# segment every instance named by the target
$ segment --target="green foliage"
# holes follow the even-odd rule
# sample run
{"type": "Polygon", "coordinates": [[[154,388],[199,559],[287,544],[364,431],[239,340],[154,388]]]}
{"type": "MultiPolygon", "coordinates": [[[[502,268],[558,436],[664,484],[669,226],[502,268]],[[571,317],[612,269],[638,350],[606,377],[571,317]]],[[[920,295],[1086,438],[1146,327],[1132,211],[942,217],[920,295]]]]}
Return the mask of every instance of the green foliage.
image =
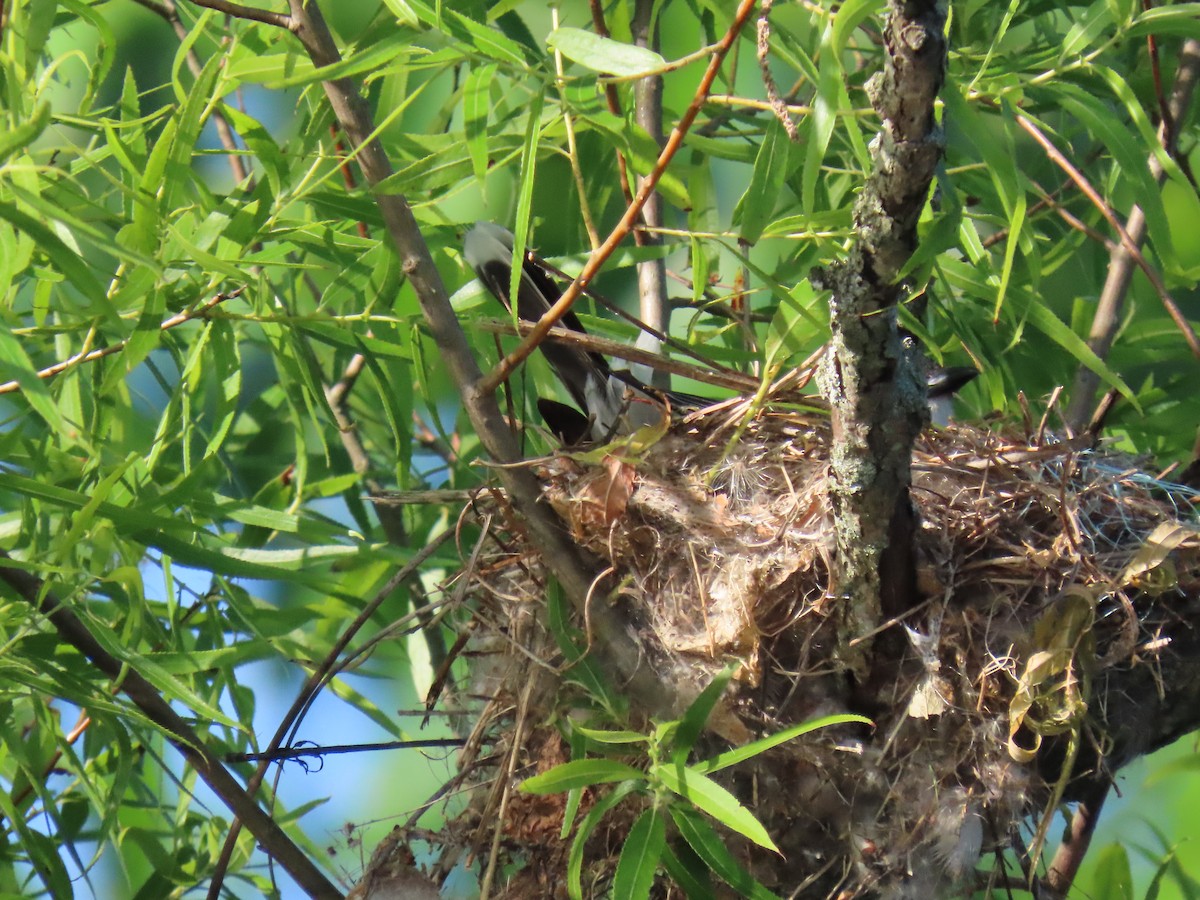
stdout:
{"type": "MultiPolygon", "coordinates": [[[[476,486],[479,450],[370,194],[334,138],[322,80],[341,76],[361,83],[395,173],[379,189],[407,196],[448,285],[470,282],[457,250],[464,226],[481,217],[514,225],[519,241],[577,272],[589,243],[579,211],[585,206],[604,234],[625,208],[616,170],[619,150],[635,175],[647,175],[660,148],[632,115],[632,86],[618,81],[619,113],[608,110],[596,71],[627,73],[681,60],[664,75],[667,131],[689,104],[707,58],[686,59],[725,34],[731,5],[699,0],[657,3],[662,57],[631,53],[630,3],[606,4],[612,41],[595,40],[586,3],[565,3],[555,40],[542,6],[507,2],[326,4],[345,58],[318,69],[288,31],[178,3],[181,33],[135,2],[8,0],[0,44],[0,379],[0,499],[0,548],[47,583],[129,669],[142,673],[223,752],[255,751],[277,723],[253,719],[266,704],[242,681],[252,663],[300,667],[324,658],[346,624],[404,561],[452,523],[458,509],[428,504],[378,514],[362,497],[370,489],[476,486]],[[356,358],[362,365],[343,409],[327,395],[356,358]],[[554,46],[568,58],[560,80],[554,46]]],[[[904,311],[936,356],[980,362],[984,374],[965,399],[970,412],[1018,415],[1018,390],[1037,403],[1084,365],[1125,395],[1109,423],[1127,448],[1169,461],[1186,459],[1200,414],[1194,362],[1148,281],[1135,273],[1117,344],[1104,359],[1085,344],[1110,251],[1058,212],[1114,239],[1103,217],[1017,123],[1018,112],[1040,127],[1122,219],[1136,202],[1148,217],[1147,259],[1194,323],[1200,256],[1191,168],[1158,150],[1156,78],[1169,86],[1182,38],[1200,36],[1194,3],[1147,10],[1129,1],[995,3],[953,3],[950,68],[944,96],[947,160],[908,275],[928,306],[904,311]],[[1162,189],[1147,174],[1152,153],[1165,169],[1162,189]],[[1146,39],[1157,41],[1159,68],[1148,62],[1146,39]]],[[[775,4],[770,66],[792,106],[802,142],[795,146],[765,108],[750,33],[743,34],[665,179],[667,245],[619,251],[594,284],[602,294],[629,301],[637,261],[663,257],[685,282],[672,334],[713,361],[762,375],[799,361],[825,340],[824,309],[806,276],[844,254],[876,124],[863,87],[879,65],[877,2],[775,4]]],[[[164,750],[163,734],[7,587],[0,594],[0,893],[71,895],[69,876],[114,858],[121,892],[159,897],[210,878],[229,815],[192,798],[197,779],[164,750]],[[91,723],[73,734],[81,709],[91,723]]],[[[695,897],[716,877],[753,893],[707,817],[752,834],[754,826],[708,776],[742,754],[685,764],[699,728],[689,718],[645,740],[645,768],[608,771],[618,785],[603,798],[653,798],[634,826],[642,840],[618,871],[621,889],[636,897],[660,864],[695,897]]],[[[407,652],[390,643],[359,671],[411,686],[430,675],[407,652]]],[[[335,691],[344,704],[398,737],[406,732],[382,706],[342,679],[335,691]]],[[[573,676],[617,719],[620,693],[575,649],[573,676]]],[[[511,385],[513,410],[556,387],[537,359],[511,385]]],[[[244,834],[231,872],[253,889],[270,890],[244,834]]],[[[583,321],[600,335],[631,341],[635,329],[581,305],[583,321]]],[[[375,615],[370,632],[411,611],[408,592],[398,590],[375,615]]],[[[454,299],[464,318],[498,317],[466,287],[454,299]]],[[[459,560],[445,551],[426,564],[427,590],[459,560]]],[[[469,330],[479,359],[495,359],[495,338],[469,330]]],[[[303,807],[279,818],[304,847],[303,807]]],[[[1184,154],[1196,147],[1194,114],[1179,123],[1184,154]]],[[[581,733],[580,764],[599,747],[614,745],[581,733]]],[[[575,832],[598,826],[596,805],[575,832]]]]}
{"type": "MultiPolygon", "coordinates": [[[[645,807],[628,831],[617,866],[612,896],[622,900],[648,897],[660,866],[691,896],[707,896],[710,871],[748,897],[775,898],[746,872],[702,813],[763,848],[778,852],[773,841],[750,811],[708,775],[761,754],[778,745],[818,729],[844,723],[870,724],[869,720],[857,715],[834,715],[806,722],[708,759],[688,764],[688,759],[734,670],[727,666],[692,703],[681,720],[658,724],[650,733],[572,726],[572,745],[578,757],[522,782],[521,790],[539,795],[613,784],[613,788],[597,801],[575,830],[568,865],[568,890],[571,898],[581,898],[584,848],[607,814],[626,801],[645,807]],[[673,833],[683,839],[683,856],[667,843],[667,819],[674,823],[673,833]],[[637,748],[637,767],[613,757],[617,753],[627,758],[637,748]],[[586,758],[589,751],[604,755],[586,758]]],[[[569,817],[562,830],[566,838],[572,823],[569,817]]],[[[568,807],[574,814],[577,800],[568,807]]]]}

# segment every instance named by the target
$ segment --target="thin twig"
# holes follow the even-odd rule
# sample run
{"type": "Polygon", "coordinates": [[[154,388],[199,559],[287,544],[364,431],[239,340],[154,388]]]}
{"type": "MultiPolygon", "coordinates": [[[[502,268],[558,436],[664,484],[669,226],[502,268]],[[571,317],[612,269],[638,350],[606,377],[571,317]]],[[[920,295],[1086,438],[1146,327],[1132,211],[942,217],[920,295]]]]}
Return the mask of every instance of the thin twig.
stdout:
{"type": "Polygon", "coordinates": [[[1200,341],[1170,295],[1156,270],[1145,259],[1132,237],[1116,216],[1112,208],[1086,178],[1030,119],[1019,113],[1016,118],[1019,125],[1041,145],[1049,158],[1067,173],[1118,234],[1121,246],[1148,278],[1169,314],[1181,331],[1194,355],[1200,358],[1200,341]]]}
{"type": "Polygon", "coordinates": [[[255,21],[292,31],[296,28],[292,16],[288,15],[241,5],[227,0],[190,0],[196,5],[217,11],[237,18],[255,21]]]}
{"type": "MultiPolygon", "coordinates": [[[[616,149],[616,157],[619,182],[623,196],[628,205],[633,202],[633,193],[629,178],[627,161],[621,150],[616,149]]],[[[619,118],[623,115],[618,90],[616,84],[607,80],[603,85],[608,112],[619,118]]],[[[611,37],[606,25],[601,0],[589,0],[589,6],[592,14],[593,26],[600,37],[611,37]]],[[[635,231],[635,241],[640,247],[644,237],[635,231]]]]}
{"type": "MultiPolygon", "coordinates": [[[[595,224],[587,194],[587,186],[580,163],[573,114],[566,102],[566,85],[562,52],[558,48],[554,48],[555,83],[563,106],[563,119],[567,141],[568,157],[580,204],[580,212],[589,240],[589,245],[594,251],[600,244],[599,234],[595,224]]],[[[551,5],[551,20],[552,28],[557,30],[559,26],[559,5],[551,5]]]]}
{"type": "Polygon", "coordinates": [[[505,829],[505,815],[513,787],[512,782],[520,752],[523,746],[524,733],[529,717],[530,699],[537,679],[533,677],[527,679],[519,702],[509,756],[500,780],[503,790],[495,821],[495,828],[488,863],[480,887],[480,900],[487,900],[490,894],[498,860],[500,839],[505,829]]]}
{"type": "MultiPolygon", "coordinates": [[[[743,393],[758,391],[759,380],[751,376],[729,370],[719,371],[699,367],[617,341],[557,326],[546,333],[546,339],[574,346],[649,367],[655,370],[677,375],[743,393]]],[[[522,335],[531,335],[536,327],[535,323],[520,321],[515,328],[510,320],[482,319],[473,322],[473,327],[486,332],[497,334],[511,334],[518,332],[522,335]]]]}
{"type": "Polygon", "coordinates": [[[133,0],[134,3],[143,7],[169,22],[171,22],[174,6],[165,2],[158,2],[158,0],[133,0]]]}
{"type": "Polygon", "coordinates": [[[786,104],[780,94],[769,64],[770,56],[770,13],[774,0],[761,0],[761,7],[757,25],[757,38],[756,53],[759,65],[761,79],[769,102],[769,106],[793,143],[797,143],[800,139],[797,126],[791,117],[786,104]]]}
{"type": "MultiPolygon", "coordinates": [[[[239,153],[233,129],[220,109],[213,107],[211,114],[211,118],[217,131],[219,141],[227,153],[226,158],[235,182],[241,184],[247,181],[249,173],[239,153]]],[[[161,17],[170,25],[181,43],[187,40],[190,32],[179,16],[178,8],[174,0],[134,0],[161,17]]],[[[198,78],[204,69],[193,43],[186,52],[185,60],[189,70],[194,78],[198,78]]],[[[252,191],[253,183],[248,182],[246,187],[252,191]]]]}
{"type": "MultiPolygon", "coordinates": [[[[86,350],[70,358],[39,370],[35,374],[38,379],[47,379],[66,371],[76,366],[92,362],[120,352],[130,343],[127,338],[108,346],[92,350],[86,350]]],[[[218,294],[201,304],[167,319],[160,326],[160,331],[166,331],[188,321],[202,317],[222,302],[238,297],[245,289],[245,285],[229,292],[218,294]]],[[[0,394],[13,393],[21,390],[23,386],[20,380],[13,380],[0,384],[0,394]]]]}
{"type": "Polygon", "coordinates": [[[268,763],[343,754],[384,751],[402,749],[431,749],[460,747],[465,743],[463,738],[446,738],[444,739],[426,739],[402,740],[341,745],[324,745],[309,747],[298,747],[258,753],[232,753],[225,756],[226,762],[231,764],[251,762],[263,762],[268,763]]]}
{"type": "MultiPolygon", "coordinates": [[[[715,371],[732,376],[744,374],[715,362],[683,341],[674,338],[665,332],[627,312],[618,304],[589,287],[583,292],[611,313],[637,327],[641,333],[649,333],[661,344],[665,344],[680,353],[706,365],[715,371]]],[[[540,267],[566,281],[570,281],[572,277],[547,261],[530,255],[534,262],[540,267]]],[[[622,358],[631,359],[619,352],[614,354],[622,358]]],[[[639,350],[648,350],[639,344],[639,350]]],[[[658,354],[656,348],[651,353],[658,354]]]]}
{"type": "MultiPolygon", "coordinates": [[[[288,733],[292,731],[306,709],[310,707],[317,694],[328,681],[330,673],[336,668],[339,659],[353,639],[372,617],[385,600],[406,580],[419,571],[421,565],[434,554],[454,532],[447,530],[427,544],[402,568],[392,576],[344,630],[306,681],[280,722],[273,737],[264,753],[271,754],[280,747],[288,733]]],[[[267,763],[262,763],[247,786],[254,788],[261,782],[261,773],[265,773],[267,763]]]]}
{"type": "MultiPolygon", "coordinates": [[[[342,633],[313,673],[308,678],[290,707],[283,717],[266,749],[262,752],[264,756],[247,782],[247,791],[251,796],[258,791],[269,768],[272,754],[276,753],[325,684],[339,657],[348,644],[390,594],[407,578],[417,571],[419,567],[453,532],[448,530],[428,544],[411,559],[409,563],[393,576],[342,633]]],[[[211,900],[219,898],[224,878],[241,825],[240,816],[231,826],[214,869],[207,896],[211,900]]]]}
{"type": "Polygon", "coordinates": [[[377,494],[371,494],[367,497],[375,506],[385,505],[429,505],[460,504],[468,502],[472,499],[476,492],[471,490],[441,489],[425,490],[383,491],[377,494]]]}

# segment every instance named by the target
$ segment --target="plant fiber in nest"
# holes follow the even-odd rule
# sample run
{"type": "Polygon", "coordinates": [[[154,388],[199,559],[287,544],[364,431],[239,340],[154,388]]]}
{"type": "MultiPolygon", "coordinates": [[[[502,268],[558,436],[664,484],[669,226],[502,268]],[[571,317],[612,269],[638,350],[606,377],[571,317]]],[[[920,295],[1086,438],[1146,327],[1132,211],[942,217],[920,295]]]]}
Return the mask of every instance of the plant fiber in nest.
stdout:
{"type": "MultiPolygon", "coordinates": [[[[1112,693],[1127,691],[1131,672],[1165,699],[1162,679],[1179,623],[1200,594],[1200,537],[1196,525],[1197,492],[1141,475],[1127,458],[1083,448],[1082,442],[1020,437],[968,426],[926,431],[914,452],[912,498],[920,519],[917,550],[920,603],[899,619],[883,623],[872,638],[872,675],[856,684],[832,653],[837,599],[828,592],[832,538],[826,494],[827,418],[774,411],[763,414],[740,433],[713,414],[678,427],[644,450],[539,462],[547,496],[578,542],[607,566],[589,602],[622,605],[680,713],[700,688],[731,659],[741,664],[734,683],[708,725],[713,753],[821,715],[855,711],[873,719],[875,729],[841,727],[788,743],[727,772],[724,783],[757,816],[780,847],[782,858],[730,839],[755,877],[774,891],[805,896],[946,896],[1024,877],[980,864],[983,854],[1021,834],[1036,859],[1051,811],[1082,777],[1101,777],[1170,736],[1113,737],[1122,726],[1101,715],[1112,693]]],[[[563,664],[540,612],[545,583],[534,549],[476,567],[480,646],[507,647],[511,666],[491,665],[489,729],[511,728],[512,700],[530,697],[530,658],[539,658],[543,674],[563,664]]],[[[555,682],[534,694],[526,712],[536,724],[578,701],[578,691],[555,682]]],[[[545,728],[529,727],[528,740],[545,741],[545,728]]]]}

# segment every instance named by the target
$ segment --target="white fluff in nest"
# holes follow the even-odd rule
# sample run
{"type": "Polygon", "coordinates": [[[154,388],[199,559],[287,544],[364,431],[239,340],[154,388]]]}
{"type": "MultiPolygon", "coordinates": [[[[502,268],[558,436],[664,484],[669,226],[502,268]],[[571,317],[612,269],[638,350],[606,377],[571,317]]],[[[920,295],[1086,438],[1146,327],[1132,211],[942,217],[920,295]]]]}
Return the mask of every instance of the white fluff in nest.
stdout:
{"type": "Polygon", "coordinates": [[[932,847],[935,857],[956,882],[976,867],[982,851],[984,819],[979,805],[962,788],[954,788],[942,793],[932,827],[932,847]]]}

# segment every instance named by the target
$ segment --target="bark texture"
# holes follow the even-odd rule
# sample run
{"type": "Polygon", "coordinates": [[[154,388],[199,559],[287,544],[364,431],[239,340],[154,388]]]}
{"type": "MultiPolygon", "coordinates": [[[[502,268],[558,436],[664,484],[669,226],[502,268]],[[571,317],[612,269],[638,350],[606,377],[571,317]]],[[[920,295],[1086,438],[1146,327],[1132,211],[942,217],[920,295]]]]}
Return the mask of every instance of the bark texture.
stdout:
{"type": "Polygon", "coordinates": [[[833,435],[830,498],[834,513],[836,554],[833,590],[840,599],[839,657],[861,678],[868,674],[869,635],[885,615],[897,615],[911,606],[916,594],[912,546],[914,520],[908,495],[913,442],[927,420],[923,383],[898,337],[895,309],[905,290],[896,278],[917,244],[916,226],[944,147],[934,114],[934,102],[943,82],[946,64],[945,11],[941,4],[891,2],[884,29],[885,69],[868,83],[868,93],[883,122],[872,145],[873,169],[854,212],[859,242],[845,261],[822,275],[821,285],[831,291],[831,343],[819,380],[831,407],[833,435]]]}

